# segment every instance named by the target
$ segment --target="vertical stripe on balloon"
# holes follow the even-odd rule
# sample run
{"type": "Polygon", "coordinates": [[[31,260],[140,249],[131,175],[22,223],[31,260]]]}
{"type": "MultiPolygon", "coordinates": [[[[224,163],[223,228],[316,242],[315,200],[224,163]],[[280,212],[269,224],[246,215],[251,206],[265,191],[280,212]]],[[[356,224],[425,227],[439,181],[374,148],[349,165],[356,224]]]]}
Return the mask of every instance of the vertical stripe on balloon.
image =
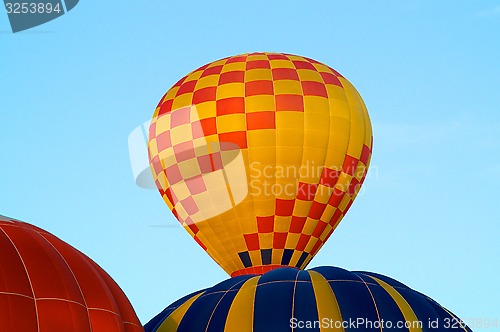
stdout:
{"type": "Polygon", "coordinates": [[[399,307],[391,296],[376,282],[372,278],[367,276],[360,273],[356,273],[365,283],[371,292],[377,307],[378,312],[380,317],[389,317],[384,320],[389,323],[392,327],[391,326],[391,331],[409,332],[407,331],[409,330],[403,327],[398,327],[398,322],[402,322],[405,321],[403,314],[401,312],[399,307]]]}
{"type": "Polygon", "coordinates": [[[186,312],[190,308],[191,304],[203,294],[203,292],[193,296],[176,309],[173,313],[171,313],[155,331],[160,332],[168,332],[177,331],[178,327],[186,312]]]}
{"type": "MultiPolygon", "coordinates": [[[[356,320],[360,317],[364,318],[369,322],[377,322],[379,318],[370,293],[365,284],[354,274],[348,271],[342,269],[331,267],[321,267],[314,270],[322,274],[327,279],[332,290],[339,303],[340,311],[344,321],[356,320]]],[[[379,332],[381,331],[373,326],[365,326],[362,331],[369,332],[379,332]]],[[[355,331],[360,331],[348,325],[345,329],[346,332],[355,331]]]]}
{"type": "Polygon", "coordinates": [[[238,293],[235,297],[231,306],[227,314],[226,324],[224,328],[224,332],[231,332],[235,331],[242,332],[253,332],[254,312],[254,303],[257,286],[260,276],[254,276],[247,280],[241,287],[238,293]]]}
{"type": "Polygon", "coordinates": [[[309,272],[316,300],[316,304],[318,315],[318,320],[321,322],[325,320],[329,322],[326,326],[322,326],[319,332],[344,332],[344,330],[340,324],[343,322],[342,318],[337,300],[327,280],[318,272],[311,270],[309,272]]]}
{"type": "Polygon", "coordinates": [[[254,321],[254,332],[291,332],[290,319],[292,317],[293,295],[296,275],[300,271],[293,269],[277,269],[269,272],[260,277],[257,287],[254,309],[255,314],[254,321]],[[269,319],[270,313],[274,319],[269,319]]]}
{"type": "Polygon", "coordinates": [[[371,277],[386,290],[398,305],[405,319],[408,324],[408,328],[410,332],[422,332],[422,327],[418,326],[419,321],[415,313],[410,306],[406,300],[399,294],[397,290],[385,282],[375,277],[371,277]]]}

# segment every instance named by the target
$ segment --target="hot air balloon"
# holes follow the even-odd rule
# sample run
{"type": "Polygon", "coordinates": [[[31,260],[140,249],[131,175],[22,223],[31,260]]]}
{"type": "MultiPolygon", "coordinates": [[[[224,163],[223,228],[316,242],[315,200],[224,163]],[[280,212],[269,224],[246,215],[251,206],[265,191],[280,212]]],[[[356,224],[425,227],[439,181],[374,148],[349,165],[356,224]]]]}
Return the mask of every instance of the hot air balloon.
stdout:
{"type": "Polygon", "coordinates": [[[359,191],[368,170],[372,148],[372,130],[368,114],[362,99],[352,84],[335,70],[317,61],[301,56],[277,53],[253,53],[229,57],[209,63],[188,74],[169,89],[157,106],[150,126],[148,148],[151,168],[155,182],[165,202],[182,225],[206,252],[231,276],[265,272],[278,267],[291,267],[304,268],[328,239],[350,207],[359,191]]]}
{"type": "Polygon", "coordinates": [[[145,325],[145,332],[175,332],[194,331],[217,332],[279,332],[302,331],[316,332],[335,331],[350,331],[377,332],[386,331],[417,332],[472,331],[459,318],[430,298],[393,279],[379,274],[367,272],[350,272],[336,267],[320,267],[305,271],[291,268],[279,268],[261,275],[246,275],[230,278],[210,288],[193,293],[175,302],[145,325]]]}
{"type": "Polygon", "coordinates": [[[57,331],[74,332],[141,332],[143,329],[133,309],[124,293],[108,274],[89,258],[77,250],[53,235],[35,226],[12,219],[0,216],[0,331],[17,332],[53,332],[57,331]]]}

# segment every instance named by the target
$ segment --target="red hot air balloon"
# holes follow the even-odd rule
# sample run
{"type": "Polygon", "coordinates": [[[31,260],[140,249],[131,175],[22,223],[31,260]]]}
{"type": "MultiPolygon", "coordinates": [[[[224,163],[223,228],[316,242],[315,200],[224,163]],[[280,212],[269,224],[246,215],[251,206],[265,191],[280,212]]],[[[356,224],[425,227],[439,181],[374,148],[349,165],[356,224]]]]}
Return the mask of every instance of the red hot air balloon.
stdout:
{"type": "Polygon", "coordinates": [[[32,225],[4,217],[0,215],[0,331],[5,332],[141,332],[143,329],[132,307],[124,293],[108,274],[87,256],[53,235],[32,225]]]}

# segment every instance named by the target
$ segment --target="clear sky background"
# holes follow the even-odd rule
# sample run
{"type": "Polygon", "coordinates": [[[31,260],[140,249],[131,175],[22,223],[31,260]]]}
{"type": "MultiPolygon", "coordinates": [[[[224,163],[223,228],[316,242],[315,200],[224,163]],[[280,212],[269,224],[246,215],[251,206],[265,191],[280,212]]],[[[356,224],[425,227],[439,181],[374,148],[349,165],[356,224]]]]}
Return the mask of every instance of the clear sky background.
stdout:
{"type": "Polygon", "coordinates": [[[186,73],[206,63],[229,55],[257,51],[289,52],[317,59],[335,68],[355,85],[369,108],[374,130],[374,150],[371,173],[361,193],[343,222],[309,266],[332,265],[352,270],[366,270],[388,275],[428,295],[463,318],[487,317],[500,320],[500,149],[500,2],[491,0],[471,1],[224,1],[81,1],[75,9],[58,19],[25,32],[12,35],[5,11],[0,7],[0,214],[30,222],[50,231],[90,256],[112,275],[128,295],[143,324],[179,297],[221,281],[228,277],[178,225],[156,190],[144,190],[135,185],[129,161],[127,141],[130,132],[150,117],[163,93],[186,73]]]}

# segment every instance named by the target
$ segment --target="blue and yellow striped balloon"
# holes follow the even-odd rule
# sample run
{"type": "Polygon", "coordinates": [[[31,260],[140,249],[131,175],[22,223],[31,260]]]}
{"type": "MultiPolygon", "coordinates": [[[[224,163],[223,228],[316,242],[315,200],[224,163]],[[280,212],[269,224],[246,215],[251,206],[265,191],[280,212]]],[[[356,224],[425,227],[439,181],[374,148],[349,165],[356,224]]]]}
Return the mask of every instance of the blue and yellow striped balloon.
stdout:
{"type": "Polygon", "coordinates": [[[193,293],[171,304],[145,326],[145,332],[279,332],[302,331],[314,332],[337,331],[359,331],[370,332],[393,331],[412,332],[471,331],[467,326],[462,324],[455,315],[430,298],[386,276],[368,272],[351,272],[335,267],[320,267],[305,271],[292,268],[280,268],[261,275],[245,275],[228,279],[210,288],[193,293]]]}

